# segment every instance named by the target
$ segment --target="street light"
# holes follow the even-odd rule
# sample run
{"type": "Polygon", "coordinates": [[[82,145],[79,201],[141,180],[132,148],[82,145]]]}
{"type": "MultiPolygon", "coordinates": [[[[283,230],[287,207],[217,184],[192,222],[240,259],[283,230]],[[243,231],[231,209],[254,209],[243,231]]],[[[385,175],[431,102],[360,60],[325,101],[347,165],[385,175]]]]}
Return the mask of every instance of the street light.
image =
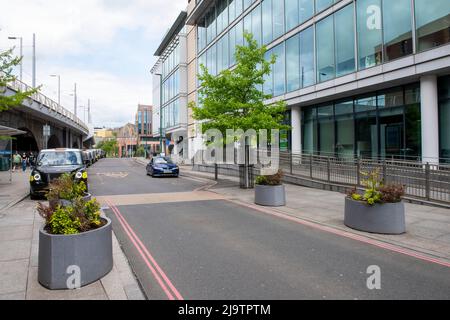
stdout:
{"type": "Polygon", "coordinates": [[[50,77],[57,77],[58,79],[58,104],[61,105],[61,82],[60,75],[52,74],[54,75],[50,75],[50,77]]]}
{"type": "Polygon", "coordinates": [[[20,55],[21,59],[20,66],[20,78],[19,78],[22,83],[23,67],[23,38],[21,37],[8,37],[9,40],[19,40],[20,44],[20,55]]]}

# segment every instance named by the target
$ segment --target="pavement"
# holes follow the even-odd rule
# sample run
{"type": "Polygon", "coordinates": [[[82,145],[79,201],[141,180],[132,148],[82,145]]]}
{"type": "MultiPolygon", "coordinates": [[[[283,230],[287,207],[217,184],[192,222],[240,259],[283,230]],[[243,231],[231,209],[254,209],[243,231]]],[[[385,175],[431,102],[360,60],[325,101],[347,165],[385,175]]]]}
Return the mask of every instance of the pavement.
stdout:
{"type": "MultiPolygon", "coordinates": [[[[225,177],[217,183],[184,167],[180,178],[152,178],[145,175],[145,160],[109,159],[91,173],[92,191],[100,196],[106,208],[105,213],[111,218],[118,238],[148,299],[223,299],[227,300],[244,299],[450,299],[450,263],[441,258],[372,238],[368,235],[352,233],[324,223],[294,216],[294,212],[288,213],[254,205],[251,190],[245,192],[236,187],[236,182],[225,177]],[[371,290],[367,285],[369,269],[379,267],[381,271],[381,290],[371,290]],[[140,185],[141,189],[135,190],[129,185],[140,185]]],[[[293,199],[302,195],[297,188],[292,191],[288,185],[288,196],[293,199]]],[[[328,203],[328,209],[339,215],[339,206],[328,203]]],[[[322,199],[308,198],[311,207],[320,203],[322,199]]],[[[293,211],[304,211],[302,207],[287,207],[293,211]]]]}
{"type": "Polygon", "coordinates": [[[12,173],[11,177],[11,181],[9,181],[9,172],[0,172],[0,212],[12,206],[21,201],[28,196],[29,190],[29,186],[28,182],[30,172],[28,168],[27,171],[18,170],[12,173]]]}
{"type": "Polygon", "coordinates": [[[36,202],[27,199],[29,189],[28,182],[28,173],[15,173],[13,175],[13,184],[0,185],[0,242],[0,300],[141,300],[145,298],[115,235],[113,235],[113,257],[114,261],[113,270],[101,280],[76,290],[49,290],[41,286],[37,280],[38,264],[38,247],[39,231],[44,221],[36,212],[36,202]]]}
{"type": "MultiPolygon", "coordinates": [[[[310,188],[285,183],[287,202],[286,206],[271,210],[323,226],[380,241],[417,252],[450,263],[450,209],[409,203],[405,203],[407,233],[400,235],[381,235],[358,231],[347,227],[343,223],[345,199],[346,195],[336,192],[310,188]]],[[[254,190],[239,189],[238,178],[220,175],[218,182],[214,181],[214,174],[203,172],[193,171],[191,166],[181,166],[181,174],[208,180],[212,185],[207,189],[236,202],[254,205],[254,190]]],[[[138,159],[142,163],[146,162],[142,159],[138,159]]]]}

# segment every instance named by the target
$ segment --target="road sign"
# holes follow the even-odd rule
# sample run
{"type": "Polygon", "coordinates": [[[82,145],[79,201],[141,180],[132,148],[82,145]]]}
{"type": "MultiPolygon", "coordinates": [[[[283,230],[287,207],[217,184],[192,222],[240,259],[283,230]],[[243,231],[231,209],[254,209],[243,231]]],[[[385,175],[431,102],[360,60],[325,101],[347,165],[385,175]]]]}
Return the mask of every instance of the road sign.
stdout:
{"type": "Polygon", "coordinates": [[[51,135],[51,129],[49,125],[44,125],[43,128],[43,136],[48,137],[51,135]]]}

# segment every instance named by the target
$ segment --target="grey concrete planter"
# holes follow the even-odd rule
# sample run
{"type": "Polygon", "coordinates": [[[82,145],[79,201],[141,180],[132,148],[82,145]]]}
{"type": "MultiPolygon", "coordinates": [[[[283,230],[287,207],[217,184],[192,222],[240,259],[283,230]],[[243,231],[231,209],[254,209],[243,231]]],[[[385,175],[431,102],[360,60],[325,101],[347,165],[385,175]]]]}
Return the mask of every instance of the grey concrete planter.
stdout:
{"type": "Polygon", "coordinates": [[[98,229],[75,235],[50,235],[42,227],[39,234],[38,281],[45,287],[51,289],[69,289],[68,285],[73,277],[73,268],[79,268],[80,274],[80,285],[85,286],[100,279],[111,271],[113,266],[112,243],[112,225],[110,219],[105,217],[101,218],[107,221],[106,225],[98,229]]]}
{"type": "Polygon", "coordinates": [[[374,206],[370,206],[362,202],[347,198],[345,199],[345,215],[344,222],[346,226],[358,230],[372,233],[385,234],[402,234],[406,232],[405,219],[405,208],[403,202],[398,203],[376,204],[374,206]]]}
{"type": "Polygon", "coordinates": [[[285,188],[284,185],[275,186],[263,185],[255,185],[255,203],[259,205],[266,206],[285,206],[286,204],[285,188]]]}

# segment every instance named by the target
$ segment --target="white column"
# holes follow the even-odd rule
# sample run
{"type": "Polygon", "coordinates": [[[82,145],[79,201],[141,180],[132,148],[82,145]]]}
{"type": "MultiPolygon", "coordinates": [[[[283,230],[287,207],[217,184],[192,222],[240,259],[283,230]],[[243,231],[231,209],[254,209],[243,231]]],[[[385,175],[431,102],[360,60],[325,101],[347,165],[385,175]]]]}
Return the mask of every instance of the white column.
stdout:
{"type": "Polygon", "coordinates": [[[292,107],[291,112],[291,123],[292,135],[291,139],[292,153],[296,155],[300,155],[302,152],[302,142],[301,136],[302,132],[301,127],[301,111],[299,106],[295,106],[297,107],[292,107]]]}
{"type": "Polygon", "coordinates": [[[439,125],[438,94],[437,77],[433,75],[422,77],[420,81],[421,83],[421,109],[422,155],[423,163],[439,163],[439,125]]]}

